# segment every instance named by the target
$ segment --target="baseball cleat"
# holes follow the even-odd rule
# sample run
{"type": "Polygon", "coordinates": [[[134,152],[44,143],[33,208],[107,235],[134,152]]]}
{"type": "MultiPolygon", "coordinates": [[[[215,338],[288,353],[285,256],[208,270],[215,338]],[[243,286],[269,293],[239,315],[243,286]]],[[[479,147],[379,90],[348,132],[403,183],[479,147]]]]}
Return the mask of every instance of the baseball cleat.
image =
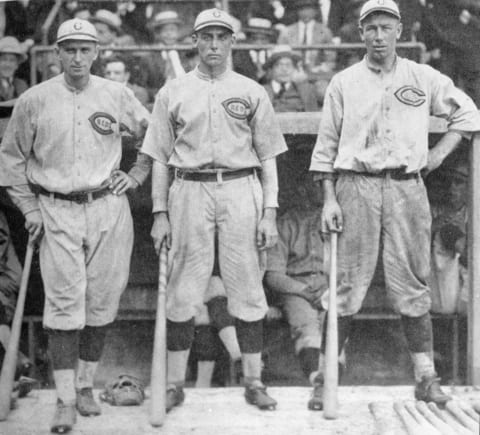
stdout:
{"type": "Polygon", "coordinates": [[[415,399],[421,401],[428,402],[432,402],[436,403],[439,407],[443,407],[447,401],[451,400],[451,396],[449,396],[443,392],[440,386],[440,378],[433,376],[423,376],[420,382],[416,384],[415,391],[415,399]]]}
{"type": "Polygon", "coordinates": [[[313,380],[313,391],[311,397],[308,402],[308,409],[316,411],[320,411],[323,410],[323,392],[324,380],[323,376],[320,372],[313,380]]]}
{"type": "Polygon", "coordinates": [[[53,420],[51,426],[51,432],[61,434],[66,433],[71,431],[73,427],[76,422],[76,411],[74,403],[70,404],[64,404],[59,398],[57,401],[57,405],[53,420]]]}
{"type": "Polygon", "coordinates": [[[264,410],[276,410],[277,401],[268,395],[266,391],[266,387],[263,385],[246,385],[244,395],[246,400],[248,404],[256,405],[259,409],[264,410]]]}
{"type": "Polygon", "coordinates": [[[185,394],[182,387],[173,385],[170,385],[167,390],[166,395],[166,411],[167,413],[173,409],[173,408],[182,404],[185,398],[185,394]]]}
{"type": "Polygon", "coordinates": [[[85,416],[97,416],[101,414],[101,410],[98,404],[94,400],[92,388],[84,388],[77,390],[76,395],[77,402],[76,403],[76,408],[80,415],[85,416]]]}

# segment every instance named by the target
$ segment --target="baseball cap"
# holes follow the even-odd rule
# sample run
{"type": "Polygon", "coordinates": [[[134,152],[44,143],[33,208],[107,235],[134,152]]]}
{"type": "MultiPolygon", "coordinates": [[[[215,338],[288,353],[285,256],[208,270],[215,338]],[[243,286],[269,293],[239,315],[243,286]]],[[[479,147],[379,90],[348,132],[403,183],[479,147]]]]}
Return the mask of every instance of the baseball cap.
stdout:
{"type": "Polygon", "coordinates": [[[400,20],[401,18],[400,12],[397,3],[393,0],[369,0],[361,7],[359,22],[361,22],[369,15],[374,12],[382,12],[387,13],[394,16],[400,20]]]}
{"type": "Polygon", "coordinates": [[[200,12],[195,21],[194,26],[193,32],[196,32],[206,27],[213,26],[217,26],[226,28],[232,32],[234,32],[233,24],[233,20],[231,16],[226,12],[216,8],[212,8],[200,12]]]}
{"type": "Polygon", "coordinates": [[[61,24],[58,29],[57,33],[57,37],[56,44],[68,40],[80,40],[87,41],[98,42],[97,32],[94,26],[88,21],[81,19],[76,18],[65,21],[61,24]]]}

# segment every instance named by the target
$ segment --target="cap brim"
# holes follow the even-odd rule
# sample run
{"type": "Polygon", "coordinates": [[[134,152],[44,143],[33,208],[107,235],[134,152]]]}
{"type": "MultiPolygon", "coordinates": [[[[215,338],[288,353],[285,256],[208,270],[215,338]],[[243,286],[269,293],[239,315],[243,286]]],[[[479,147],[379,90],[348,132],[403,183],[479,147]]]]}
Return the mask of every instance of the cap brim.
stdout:
{"type": "Polygon", "coordinates": [[[98,23],[102,23],[106,25],[115,31],[119,34],[123,33],[122,32],[122,30],[120,26],[117,26],[111,22],[111,21],[96,17],[91,17],[87,20],[93,24],[98,23]]]}
{"type": "Polygon", "coordinates": [[[232,26],[220,21],[215,20],[211,20],[203,23],[197,26],[193,29],[193,33],[194,33],[207,27],[222,27],[227,29],[233,33],[234,33],[234,30],[232,26]]]}
{"type": "Polygon", "coordinates": [[[57,39],[56,43],[58,44],[65,41],[70,40],[75,40],[93,42],[98,43],[98,38],[93,37],[90,35],[78,33],[79,34],[66,35],[62,37],[57,39]]]}
{"type": "Polygon", "coordinates": [[[395,11],[391,9],[379,6],[372,9],[360,16],[359,21],[360,22],[361,22],[367,17],[373,13],[376,12],[382,12],[393,16],[400,20],[401,18],[400,14],[395,11]]]}

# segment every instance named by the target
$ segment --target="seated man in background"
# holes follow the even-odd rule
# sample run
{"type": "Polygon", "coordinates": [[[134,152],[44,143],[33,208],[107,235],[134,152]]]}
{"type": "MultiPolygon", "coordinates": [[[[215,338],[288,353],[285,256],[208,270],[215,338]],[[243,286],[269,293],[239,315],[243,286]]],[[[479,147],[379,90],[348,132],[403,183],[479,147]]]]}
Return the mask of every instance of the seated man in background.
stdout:
{"type": "Polygon", "coordinates": [[[294,79],[298,63],[301,59],[300,55],[292,51],[290,47],[286,45],[278,45],[274,49],[271,55],[263,67],[268,71],[270,79],[268,83],[264,85],[272,103],[275,112],[302,112],[317,111],[318,107],[315,92],[315,88],[310,83],[306,82],[295,83],[294,79]]]}
{"type": "MultiPolygon", "coordinates": [[[[16,301],[20,285],[22,270],[17,256],[11,240],[9,227],[4,213],[0,208],[0,367],[3,361],[10,337],[10,324],[13,318],[16,306],[16,301]]],[[[23,375],[27,375],[32,363],[19,350],[18,354],[16,378],[23,375]]]]}
{"type": "Polygon", "coordinates": [[[467,246],[466,241],[468,212],[467,208],[468,186],[468,161],[458,161],[450,170],[448,174],[450,179],[446,200],[432,205],[432,237],[431,260],[431,272],[429,283],[431,288],[432,306],[431,311],[448,314],[460,311],[466,312],[468,301],[467,260],[467,246]]]}
{"type": "MultiPolygon", "coordinates": [[[[321,298],[328,285],[328,280],[324,273],[323,254],[323,243],[320,228],[323,199],[320,190],[316,189],[311,175],[304,173],[300,178],[297,185],[298,195],[298,203],[280,217],[277,224],[279,235],[278,244],[268,251],[267,266],[265,277],[265,284],[271,290],[281,295],[281,302],[289,324],[292,337],[295,341],[295,351],[299,359],[301,367],[306,377],[314,384],[314,379],[318,372],[324,313],[321,304],[321,298]]],[[[321,391],[315,388],[313,394],[308,403],[308,408],[312,410],[322,410],[321,391]]]]}
{"type": "Polygon", "coordinates": [[[104,77],[110,80],[122,83],[132,90],[136,98],[137,98],[146,108],[149,102],[149,96],[146,89],[130,81],[131,75],[131,65],[130,60],[123,56],[117,55],[105,59],[104,77]]]}

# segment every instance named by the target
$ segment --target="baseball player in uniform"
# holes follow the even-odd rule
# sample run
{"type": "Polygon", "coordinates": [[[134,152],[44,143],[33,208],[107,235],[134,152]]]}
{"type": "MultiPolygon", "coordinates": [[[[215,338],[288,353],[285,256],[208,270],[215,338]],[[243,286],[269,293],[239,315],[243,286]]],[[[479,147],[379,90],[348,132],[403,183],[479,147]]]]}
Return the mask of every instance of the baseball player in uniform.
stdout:
{"type": "MultiPolygon", "coordinates": [[[[430,265],[430,236],[431,218],[426,190],[419,172],[435,170],[448,154],[458,146],[463,135],[480,130],[480,118],[472,100],[454,86],[450,79],[428,66],[421,65],[396,55],[396,42],[402,31],[398,6],[393,0],[369,0],[362,6],[358,28],[368,51],[364,59],[334,76],[327,91],[318,138],[312,156],[311,169],[322,182],[324,194],[322,230],[340,232],[338,251],[339,283],[337,300],[339,317],[339,347],[340,351],[347,337],[352,315],[359,311],[373,276],[381,245],[387,292],[394,308],[401,316],[403,327],[413,362],[416,385],[415,396],[417,400],[432,401],[442,405],[450,398],[442,392],[434,367],[432,329],[430,314],[430,291],[426,283],[430,265]],[[428,149],[429,115],[446,118],[449,131],[429,150],[428,149]]],[[[319,378],[316,386],[321,390],[323,381],[319,378]]]]}
{"type": "Polygon", "coordinates": [[[287,149],[265,90],[253,81],[228,69],[227,64],[234,38],[231,16],[218,9],[209,9],[200,13],[195,21],[193,37],[200,59],[198,67],[184,76],[170,81],[157,95],[150,124],[141,150],[154,159],[152,186],[154,222],[152,234],[157,250],[165,237],[170,248],[167,296],[167,320],[168,375],[167,410],[184,401],[183,389],[188,356],[193,337],[195,316],[202,304],[214,263],[214,234],[218,232],[218,256],[221,274],[228,299],[228,310],[234,318],[243,362],[246,401],[264,409],[274,408],[276,402],[268,396],[261,380],[262,321],[267,310],[260,264],[266,249],[276,243],[277,233],[275,221],[277,198],[276,156],[287,149]],[[175,177],[169,189],[168,168],[173,170],[175,177]]]}
{"type": "Polygon", "coordinates": [[[120,297],[127,284],[133,239],[132,221],[128,201],[124,192],[142,182],[133,169],[129,175],[118,170],[122,152],[120,135],[124,132],[142,135],[148,122],[149,114],[128,88],[118,83],[90,75],[90,67],[98,55],[97,34],[92,24],[85,20],[73,19],[65,22],[58,28],[56,53],[63,67],[64,73],[29,89],[18,99],[0,148],[0,185],[6,186],[12,199],[24,214],[26,228],[34,239],[40,239],[40,262],[45,291],[44,326],[49,334],[49,343],[58,400],[51,430],[57,433],[69,432],[76,420],[76,407],[81,416],[98,415],[101,411],[92,394],[93,378],[104,344],[106,328],[115,318],[120,297]]]}

